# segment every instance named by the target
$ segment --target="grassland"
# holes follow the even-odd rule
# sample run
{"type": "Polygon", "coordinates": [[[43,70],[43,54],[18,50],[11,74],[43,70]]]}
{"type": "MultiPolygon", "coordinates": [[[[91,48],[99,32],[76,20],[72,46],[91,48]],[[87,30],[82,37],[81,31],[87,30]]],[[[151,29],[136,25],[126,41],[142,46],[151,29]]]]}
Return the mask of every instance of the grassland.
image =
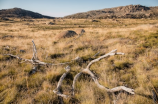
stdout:
{"type": "MultiPolygon", "coordinates": [[[[32,75],[28,74],[32,67],[32,65],[28,63],[19,63],[17,59],[11,58],[8,56],[3,56],[2,54],[10,53],[24,58],[31,59],[32,57],[32,40],[33,38],[36,45],[38,57],[42,62],[56,63],[67,62],[77,57],[78,56],[83,58],[85,62],[81,64],[75,63],[70,63],[71,71],[63,82],[62,89],[63,93],[70,95],[73,78],[78,72],[87,65],[89,58],[93,58],[96,53],[100,52],[97,57],[109,52],[114,49],[115,49],[126,54],[123,56],[114,56],[100,61],[92,65],[91,69],[98,77],[100,83],[105,86],[112,88],[118,86],[126,86],[135,89],[135,95],[130,95],[122,93],[118,100],[118,104],[154,104],[152,98],[152,91],[158,92],[158,19],[120,19],[116,20],[110,19],[105,19],[97,20],[100,22],[93,22],[89,19],[56,19],[54,25],[47,25],[48,22],[53,22],[53,19],[37,19],[21,21],[20,19],[15,19],[11,21],[0,21],[0,103],[27,104],[47,104],[51,103],[55,104],[59,103],[58,97],[53,92],[61,75],[65,72],[64,67],[67,65],[60,66],[44,67],[40,67],[38,71],[32,75]],[[65,30],[74,30],[82,27],[86,32],[80,37],[72,42],[73,38],[56,39],[55,37],[61,32],[65,30]],[[25,52],[21,52],[20,50],[25,50],[25,52]]],[[[109,104],[111,100],[107,93],[99,89],[88,75],[84,74],[79,79],[76,85],[76,95],[72,98],[64,99],[64,104],[109,104]]]]}

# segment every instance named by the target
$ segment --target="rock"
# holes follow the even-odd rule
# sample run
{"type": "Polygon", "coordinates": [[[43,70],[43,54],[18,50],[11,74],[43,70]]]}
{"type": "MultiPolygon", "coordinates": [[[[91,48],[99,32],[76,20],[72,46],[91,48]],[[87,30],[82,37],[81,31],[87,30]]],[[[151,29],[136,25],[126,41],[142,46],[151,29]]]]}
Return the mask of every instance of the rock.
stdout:
{"type": "Polygon", "coordinates": [[[23,50],[20,50],[21,53],[25,53],[27,51],[23,50]]]}
{"type": "Polygon", "coordinates": [[[75,31],[69,30],[62,32],[59,34],[58,34],[56,38],[60,39],[62,38],[66,38],[75,37],[73,36],[78,35],[75,31]]]}
{"type": "Polygon", "coordinates": [[[92,20],[92,22],[101,22],[97,20],[96,20],[92,20]]]}
{"type": "Polygon", "coordinates": [[[83,29],[77,29],[75,32],[79,35],[85,33],[85,30],[83,29]]]}
{"type": "Polygon", "coordinates": [[[8,21],[9,19],[5,17],[1,17],[0,20],[8,21]]]}
{"type": "Polygon", "coordinates": [[[54,25],[56,23],[50,22],[48,22],[47,25],[54,25]]]}

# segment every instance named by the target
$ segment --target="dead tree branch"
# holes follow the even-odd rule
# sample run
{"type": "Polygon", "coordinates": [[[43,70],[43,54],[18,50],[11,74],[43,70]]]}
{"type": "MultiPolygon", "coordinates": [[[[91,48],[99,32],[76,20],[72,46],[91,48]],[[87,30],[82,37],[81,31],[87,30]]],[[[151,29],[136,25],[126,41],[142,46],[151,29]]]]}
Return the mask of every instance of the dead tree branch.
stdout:
{"type": "Polygon", "coordinates": [[[110,52],[98,58],[93,60],[89,63],[85,69],[84,69],[74,77],[72,88],[73,94],[74,95],[75,84],[77,80],[82,73],[86,73],[90,75],[97,86],[101,89],[103,89],[107,91],[108,92],[113,93],[121,91],[123,91],[127,92],[131,94],[135,94],[133,89],[125,87],[126,86],[120,86],[110,89],[106,87],[105,87],[98,82],[97,78],[90,70],[91,65],[95,63],[96,62],[100,61],[101,59],[109,57],[115,55],[124,55],[124,53],[118,52],[117,53],[117,49],[113,50],[110,52]]]}
{"type": "Polygon", "coordinates": [[[82,73],[81,71],[80,73],[76,74],[73,81],[72,90],[72,95],[74,95],[75,84],[77,80],[82,73]]]}
{"type": "Polygon", "coordinates": [[[33,55],[32,60],[37,60],[38,59],[37,56],[37,52],[35,44],[33,40],[32,39],[33,47],[33,55]]]}
{"type": "Polygon", "coordinates": [[[19,61],[24,62],[28,62],[32,64],[33,66],[32,70],[28,73],[30,74],[34,74],[36,71],[37,73],[37,71],[39,67],[38,66],[42,65],[47,66],[51,66],[64,65],[71,63],[73,60],[69,62],[55,64],[51,63],[46,63],[39,60],[38,61],[37,52],[36,46],[33,40],[32,39],[33,47],[33,54],[32,59],[25,59],[20,57],[16,55],[8,54],[4,54],[2,55],[7,55],[11,57],[17,58],[19,61]]]}
{"type": "Polygon", "coordinates": [[[71,63],[73,60],[69,62],[61,63],[56,64],[50,63],[46,63],[39,60],[37,56],[37,51],[36,46],[34,42],[34,40],[32,40],[33,46],[33,54],[32,59],[25,59],[20,57],[16,55],[8,54],[2,54],[5,55],[10,56],[18,59],[19,61],[28,62],[34,65],[42,65],[51,66],[64,65],[71,63]]]}
{"type": "Polygon", "coordinates": [[[58,80],[57,88],[54,90],[52,91],[59,96],[64,97],[62,98],[66,98],[70,97],[66,95],[61,93],[61,91],[60,91],[62,83],[67,74],[70,72],[70,66],[67,66],[65,69],[66,71],[60,78],[59,82],[58,80]]]}

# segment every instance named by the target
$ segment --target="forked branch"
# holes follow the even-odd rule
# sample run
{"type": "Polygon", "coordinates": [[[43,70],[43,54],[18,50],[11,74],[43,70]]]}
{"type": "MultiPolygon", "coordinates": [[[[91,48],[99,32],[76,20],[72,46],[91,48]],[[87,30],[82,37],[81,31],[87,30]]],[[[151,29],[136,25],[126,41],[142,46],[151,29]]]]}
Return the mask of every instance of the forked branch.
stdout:
{"type": "Polygon", "coordinates": [[[33,54],[32,59],[25,59],[20,57],[16,55],[8,54],[4,54],[2,55],[7,55],[18,59],[19,61],[28,62],[29,62],[34,65],[39,65],[52,66],[63,65],[71,63],[73,60],[69,62],[61,63],[56,64],[50,63],[46,63],[39,60],[38,61],[37,53],[36,46],[33,40],[32,39],[33,47],[33,54]]]}
{"type": "Polygon", "coordinates": [[[108,92],[112,93],[116,92],[123,91],[127,92],[131,94],[135,94],[133,89],[125,87],[126,86],[120,86],[110,89],[102,85],[98,82],[97,78],[90,70],[90,66],[94,63],[99,61],[104,58],[106,58],[110,56],[117,55],[124,55],[124,53],[118,52],[117,52],[116,48],[115,50],[113,50],[110,52],[98,58],[93,60],[89,63],[85,69],[84,69],[74,77],[72,88],[73,94],[74,95],[75,84],[77,80],[82,73],[86,73],[89,74],[97,86],[101,89],[103,89],[107,91],[108,92]]]}

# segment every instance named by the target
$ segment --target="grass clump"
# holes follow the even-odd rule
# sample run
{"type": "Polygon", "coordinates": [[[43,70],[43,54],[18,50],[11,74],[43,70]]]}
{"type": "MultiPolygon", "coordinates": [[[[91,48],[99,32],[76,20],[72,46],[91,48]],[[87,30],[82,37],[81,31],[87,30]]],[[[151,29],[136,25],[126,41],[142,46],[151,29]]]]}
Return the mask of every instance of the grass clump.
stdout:
{"type": "Polygon", "coordinates": [[[51,103],[53,99],[51,98],[53,98],[52,95],[54,93],[50,93],[45,91],[39,91],[36,95],[34,99],[35,99],[35,103],[38,103],[47,104],[51,103]]]}
{"type": "Polygon", "coordinates": [[[158,44],[158,30],[156,33],[152,33],[148,36],[145,37],[145,43],[141,45],[145,48],[152,48],[156,46],[157,48],[158,44]]]}
{"type": "Polygon", "coordinates": [[[15,100],[18,93],[18,91],[16,87],[12,87],[14,88],[7,89],[0,93],[0,99],[1,103],[10,104],[8,103],[13,103],[15,100]]]}
{"type": "Polygon", "coordinates": [[[40,73],[37,73],[32,75],[27,79],[28,85],[28,87],[31,88],[41,87],[43,80],[44,82],[45,77],[46,76],[40,73]]]}
{"type": "Polygon", "coordinates": [[[127,61],[124,61],[120,62],[115,62],[115,68],[121,70],[127,69],[131,67],[132,63],[127,61]]]}

